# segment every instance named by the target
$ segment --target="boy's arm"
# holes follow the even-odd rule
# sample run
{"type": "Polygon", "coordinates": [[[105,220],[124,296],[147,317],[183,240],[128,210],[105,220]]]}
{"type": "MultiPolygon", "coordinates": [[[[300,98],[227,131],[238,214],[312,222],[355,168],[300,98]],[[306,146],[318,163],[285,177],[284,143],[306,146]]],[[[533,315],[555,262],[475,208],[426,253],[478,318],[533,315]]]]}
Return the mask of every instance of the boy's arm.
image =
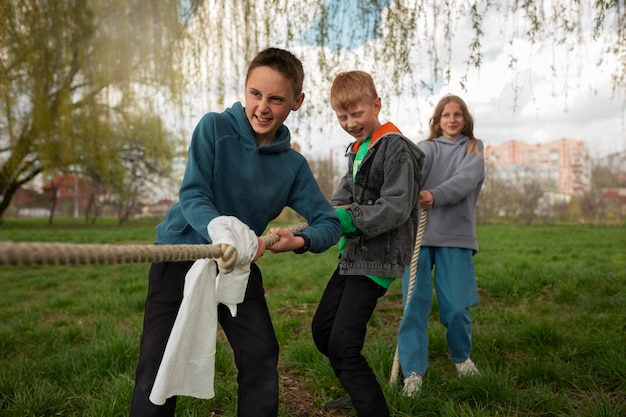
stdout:
{"type": "Polygon", "coordinates": [[[189,149],[187,165],[179,193],[179,199],[182,212],[189,224],[206,239],[210,240],[206,226],[216,217],[221,216],[214,204],[214,196],[212,192],[212,180],[211,169],[206,168],[213,165],[215,158],[213,146],[214,140],[213,120],[210,115],[205,115],[194,129],[189,149]]]}

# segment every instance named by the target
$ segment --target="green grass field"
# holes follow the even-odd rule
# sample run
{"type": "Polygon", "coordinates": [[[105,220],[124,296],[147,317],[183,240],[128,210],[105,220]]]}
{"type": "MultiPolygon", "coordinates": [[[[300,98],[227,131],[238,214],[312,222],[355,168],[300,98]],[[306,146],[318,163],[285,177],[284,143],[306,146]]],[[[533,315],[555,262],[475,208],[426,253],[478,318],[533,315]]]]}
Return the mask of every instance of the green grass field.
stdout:
{"type": "MultiPolygon", "coordinates": [[[[383,385],[392,416],[574,416],[618,417],[626,414],[626,228],[563,225],[524,227],[499,225],[478,228],[480,251],[475,258],[481,303],[471,311],[474,318],[474,348],[472,356],[482,374],[459,380],[448,356],[444,329],[438,322],[434,302],[430,334],[430,365],[419,397],[409,400],[400,395],[400,388],[388,385],[395,346],[395,334],[402,312],[400,283],[395,283],[381,300],[369,327],[365,353],[383,385]]],[[[64,416],[103,417],[127,415],[136,364],[147,282],[148,263],[99,266],[0,266],[0,416],[64,416]]],[[[264,275],[267,296],[281,348],[281,416],[325,416],[324,403],[344,393],[325,358],[317,352],[310,337],[310,323],[316,304],[337,261],[335,248],[321,255],[267,254],[258,262],[264,275]]],[[[88,243],[153,243],[155,222],[145,220],[120,227],[106,222],[90,227],[64,219],[57,219],[58,225],[47,226],[44,221],[6,220],[0,228],[0,240],[88,243]]],[[[236,374],[228,342],[219,336],[214,400],[180,398],[176,416],[235,416],[236,374]]]]}

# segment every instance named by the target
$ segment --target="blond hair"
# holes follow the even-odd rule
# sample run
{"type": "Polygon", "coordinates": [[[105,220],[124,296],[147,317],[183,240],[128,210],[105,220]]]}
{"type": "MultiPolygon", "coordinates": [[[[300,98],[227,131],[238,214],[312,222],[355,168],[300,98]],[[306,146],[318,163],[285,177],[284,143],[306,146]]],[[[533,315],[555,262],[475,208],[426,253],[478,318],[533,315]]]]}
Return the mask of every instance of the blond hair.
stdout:
{"type": "Polygon", "coordinates": [[[336,76],[333,82],[330,93],[330,102],[333,110],[345,110],[365,100],[375,101],[378,97],[373,79],[369,73],[362,71],[355,70],[340,73],[336,76]]]}

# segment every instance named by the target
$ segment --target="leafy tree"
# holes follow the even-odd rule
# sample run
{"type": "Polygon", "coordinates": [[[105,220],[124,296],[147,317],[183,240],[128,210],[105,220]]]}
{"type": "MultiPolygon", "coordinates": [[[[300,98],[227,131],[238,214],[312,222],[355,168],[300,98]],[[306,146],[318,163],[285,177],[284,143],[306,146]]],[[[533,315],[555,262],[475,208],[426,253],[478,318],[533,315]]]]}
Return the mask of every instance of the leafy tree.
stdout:
{"type": "Polygon", "coordinates": [[[530,225],[536,220],[540,200],[549,187],[538,179],[539,177],[532,167],[524,166],[517,166],[513,168],[496,171],[487,165],[485,180],[477,206],[477,221],[481,223],[502,220],[516,223],[521,221],[524,225],[530,225]]]}
{"type": "Polygon", "coordinates": [[[86,2],[71,0],[0,0],[0,110],[0,216],[4,213],[17,189],[33,180],[40,173],[80,164],[87,160],[100,158],[99,172],[105,172],[110,166],[102,151],[107,145],[112,127],[122,121],[125,114],[155,107],[159,98],[175,98],[180,90],[179,59],[176,46],[186,22],[185,12],[178,2],[126,0],[94,0],[86,2]],[[158,96],[152,93],[158,88],[158,96]]]}
{"type": "Polygon", "coordinates": [[[479,224],[483,224],[491,222],[497,222],[504,214],[507,208],[506,203],[507,197],[502,190],[509,190],[509,185],[506,180],[501,177],[497,172],[489,166],[485,167],[486,172],[485,179],[479,200],[476,207],[476,220],[479,224]]]}
{"type": "Polygon", "coordinates": [[[544,193],[544,189],[540,181],[535,178],[529,178],[522,182],[521,187],[521,194],[518,194],[518,199],[519,215],[524,225],[531,225],[537,217],[538,204],[544,193]]]}
{"type": "Polygon", "coordinates": [[[596,224],[611,222],[621,223],[622,211],[618,190],[625,184],[620,184],[620,176],[624,176],[623,171],[624,161],[626,158],[623,153],[610,156],[605,161],[595,160],[592,163],[591,183],[589,189],[579,194],[578,199],[581,214],[584,220],[596,224]],[[612,193],[614,198],[609,198],[612,193]]]}
{"type": "Polygon", "coordinates": [[[138,118],[132,123],[122,126],[119,135],[121,147],[119,153],[121,162],[118,166],[124,168],[115,176],[112,186],[108,187],[111,191],[109,203],[114,205],[120,225],[126,221],[136,210],[139,204],[154,201],[158,193],[162,180],[168,179],[172,168],[171,163],[175,150],[174,142],[169,137],[159,118],[154,117],[138,118]]]}

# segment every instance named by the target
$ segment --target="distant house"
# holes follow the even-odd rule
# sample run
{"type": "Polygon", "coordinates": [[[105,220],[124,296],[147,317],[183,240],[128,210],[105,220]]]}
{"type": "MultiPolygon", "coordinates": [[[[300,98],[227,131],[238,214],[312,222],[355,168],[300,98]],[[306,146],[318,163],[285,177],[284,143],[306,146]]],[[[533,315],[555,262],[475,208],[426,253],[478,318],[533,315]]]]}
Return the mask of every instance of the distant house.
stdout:
{"type": "Polygon", "coordinates": [[[618,202],[621,206],[626,207],[626,187],[622,187],[618,188],[607,188],[602,190],[604,199],[611,200],[618,202]]]}
{"type": "Polygon", "coordinates": [[[35,190],[24,188],[19,188],[12,197],[11,204],[14,210],[13,213],[16,217],[48,217],[50,214],[50,210],[46,206],[45,198],[40,193],[35,190]]]}

